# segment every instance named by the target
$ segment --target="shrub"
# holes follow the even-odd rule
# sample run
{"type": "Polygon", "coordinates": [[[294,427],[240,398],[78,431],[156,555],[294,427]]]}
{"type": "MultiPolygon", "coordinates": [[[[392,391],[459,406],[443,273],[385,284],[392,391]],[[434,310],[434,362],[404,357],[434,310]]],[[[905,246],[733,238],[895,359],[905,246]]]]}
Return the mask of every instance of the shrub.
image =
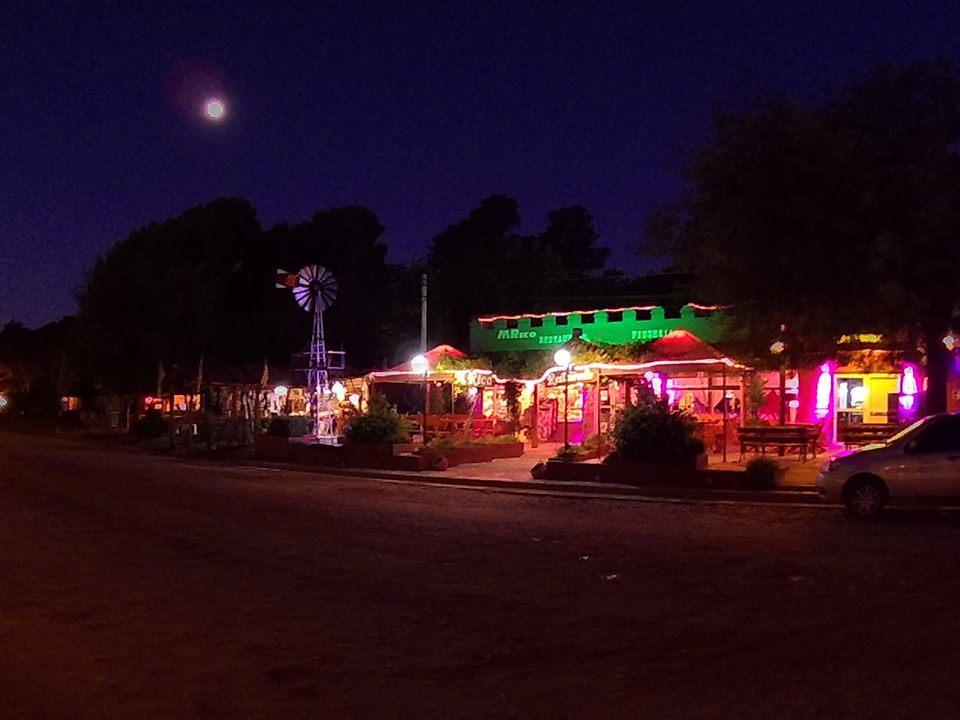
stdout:
{"type": "Polygon", "coordinates": [[[609,436],[605,433],[599,433],[584,440],[581,446],[586,452],[608,447],[610,443],[609,436]]]}
{"type": "Polygon", "coordinates": [[[346,430],[345,435],[349,441],[364,444],[389,443],[397,443],[409,441],[409,429],[403,419],[383,396],[375,395],[370,400],[366,411],[356,416],[346,430]]]}
{"type": "Polygon", "coordinates": [[[671,408],[665,399],[656,397],[648,387],[642,387],[638,403],[627,408],[619,415],[613,433],[615,451],[619,457],[636,460],[672,461],[690,458],[703,452],[703,443],[695,437],[696,421],[693,415],[678,408],[671,408]]]}
{"type": "Polygon", "coordinates": [[[458,446],[457,438],[449,434],[448,436],[436,437],[431,440],[427,443],[427,447],[434,450],[449,450],[458,446]]]}
{"type": "Polygon", "coordinates": [[[745,479],[746,485],[749,489],[758,490],[771,490],[777,488],[777,477],[779,473],[780,467],[779,463],[774,459],[765,457],[758,457],[749,461],[746,466],[746,475],[745,479]]]}
{"type": "Polygon", "coordinates": [[[427,443],[426,448],[421,448],[417,450],[428,449],[440,451],[464,447],[473,447],[512,443],[517,441],[516,435],[510,434],[505,435],[462,439],[452,435],[448,435],[432,439],[427,443]]]}
{"type": "Polygon", "coordinates": [[[488,436],[473,439],[469,442],[474,445],[484,445],[499,444],[514,443],[519,441],[517,435],[513,433],[508,434],[488,436]]]}
{"type": "Polygon", "coordinates": [[[284,418],[274,417],[269,422],[265,433],[267,436],[278,437],[290,437],[290,422],[284,418]]]}
{"type": "Polygon", "coordinates": [[[157,410],[150,408],[143,417],[137,419],[133,424],[131,430],[140,440],[154,439],[168,434],[168,423],[157,410]]]}
{"type": "Polygon", "coordinates": [[[561,446],[554,456],[556,459],[564,461],[575,461],[579,456],[587,454],[582,448],[582,446],[570,445],[565,447],[561,446]]]}

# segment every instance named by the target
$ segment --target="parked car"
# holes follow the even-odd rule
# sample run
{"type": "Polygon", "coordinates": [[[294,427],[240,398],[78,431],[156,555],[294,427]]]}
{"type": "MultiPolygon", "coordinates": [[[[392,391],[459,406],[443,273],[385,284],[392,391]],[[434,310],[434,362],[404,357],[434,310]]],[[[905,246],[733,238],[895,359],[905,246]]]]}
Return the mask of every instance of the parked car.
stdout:
{"type": "Polygon", "coordinates": [[[882,444],[874,444],[842,453],[823,464],[817,479],[817,488],[821,497],[830,501],[841,501],[853,515],[861,517],[875,516],[889,503],[940,503],[960,500],[960,414],[942,414],[926,417],[912,424],[882,444]]]}

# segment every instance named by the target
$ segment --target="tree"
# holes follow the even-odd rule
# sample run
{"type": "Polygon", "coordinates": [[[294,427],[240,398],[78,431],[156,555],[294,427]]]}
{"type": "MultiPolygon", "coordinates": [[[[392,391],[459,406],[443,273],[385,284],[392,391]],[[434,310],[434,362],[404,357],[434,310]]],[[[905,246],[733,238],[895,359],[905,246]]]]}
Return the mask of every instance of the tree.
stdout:
{"type": "Polygon", "coordinates": [[[428,267],[432,283],[431,297],[432,329],[434,336],[459,344],[467,343],[469,322],[482,313],[530,310],[539,298],[565,291],[569,294],[581,294],[585,288],[584,281],[603,268],[610,251],[596,246],[598,237],[589,214],[583,207],[575,206],[550,212],[548,226],[542,233],[525,235],[516,232],[522,221],[515,199],[502,195],[495,195],[485,199],[464,219],[448,227],[433,240],[428,257],[428,267]]]}
{"type": "Polygon", "coordinates": [[[511,271],[507,256],[514,243],[512,231],[520,225],[521,220],[516,200],[502,195],[487,197],[464,219],[448,227],[434,238],[429,251],[428,262],[431,290],[431,315],[432,335],[463,345],[467,336],[467,327],[471,316],[500,301],[505,280],[511,271]]]}
{"type": "Polygon", "coordinates": [[[603,270],[610,255],[610,249],[598,246],[599,236],[594,227],[592,217],[586,209],[579,205],[548,211],[548,225],[539,238],[556,255],[568,280],[568,284],[574,287],[592,274],[603,270]]]}
{"type": "Polygon", "coordinates": [[[56,415],[61,395],[76,391],[76,377],[70,357],[70,340],[74,323],[73,318],[65,317],[35,329],[29,329],[19,322],[10,321],[0,329],[0,388],[17,412],[37,417],[50,417],[56,415]]]}
{"type": "MultiPolygon", "coordinates": [[[[416,327],[408,321],[418,311],[419,290],[404,271],[386,264],[387,247],[379,240],[385,229],[374,212],[362,206],[347,206],[318,211],[309,222],[293,226],[280,225],[267,232],[262,252],[267,258],[259,264],[295,271],[308,264],[320,264],[331,270],[338,280],[338,296],[330,310],[324,314],[330,350],[342,346],[347,350],[350,365],[365,368],[380,365],[404,333],[416,334],[416,327]],[[398,285],[405,283],[413,286],[406,289],[408,297],[397,297],[398,285]],[[403,317],[408,323],[396,322],[403,317]]],[[[259,305],[273,308],[275,328],[290,327],[283,319],[296,311],[295,325],[301,330],[296,338],[280,337],[272,343],[274,347],[289,347],[292,342],[299,342],[298,351],[306,348],[311,322],[306,313],[298,312],[289,295],[273,290],[271,280],[268,296],[257,299],[259,305]]]]}
{"type": "MultiPolygon", "coordinates": [[[[329,349],[345,348],[351,366],[364,368],[379,364],[398,331],[392,302],[400,274],[385,262],[386,248],[379,240],[384,229],[373,211],[355,205],[319,211],[307,222],[262,231],[254,208],[243,199],[222,199],[188,210],[177,216],[139,229],[110,249],[90,270],[80,294],[79,338],[87,369],[112,390],[138,392],[154,386],[160,362],[166,371],[180,364],[190,378],[202,357],[238,364],[289,363],[293,354],[307,350],[313,316],[300,310],[290,293],[275,289],[275,272],[280,268],[295,272],[307,264],[322,264],[335,273],[339,284],[338,299],[325,315],[329,349]]],[[[416,308],[416,288],[412,289],[409,305],[416,308]]]]}
{"type": "Polygon", "coordinates": [[[181,362],[195,365],[203,353],[218,351],[217,342],[244,331],[237,324],[239,315],[226,288],[244,268],[244,261],[256,256],[260,227],[254,208],[243,199],[223,199],[190,209],[176,217],[148,225],[130,234],[94,263],[78,293],[79,317],[78,339],[80,351],[90,374],[114,390],[136,392],[152,386],[156,379],[158,362],[168,367],[181,362]]]}
{"type": "Polygon", "coordinates": [[[712,143],[691,155],[684,174],[685,188],[679,200],[656,213],[647,224],[647,247],[670,252],[684,270],[695,273],[702,291],[716,301],[735,304],[741,327],[757,349],[768,346],[786,323],[792,350],[831,348],[839,335],[860,331],[908,332],[922,340],[928,357],[930,411],[943,408],[948,358],[941,342],[960,301],[960,277],[953,270],[960,260],[958,198],[960,191],[960,78],[952,65],[941,61],[881,68],[813,102],[767,97],[740,111],[716,117],[712,143]]]}

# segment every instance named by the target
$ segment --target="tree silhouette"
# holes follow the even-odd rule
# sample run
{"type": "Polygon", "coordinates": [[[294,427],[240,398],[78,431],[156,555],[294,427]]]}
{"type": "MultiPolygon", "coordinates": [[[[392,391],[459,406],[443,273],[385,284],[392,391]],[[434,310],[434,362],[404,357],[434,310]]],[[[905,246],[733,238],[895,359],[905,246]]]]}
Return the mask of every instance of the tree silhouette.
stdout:
{"type": "Polygon", "coordinates": [[[960,77],[951,63],[940,61],[881,67],[814,102],[768,97],[741,111],[716,117],[713,141],[691,156],[684,173],[685,189],[680,199],[651,218],[647,227],[648,248],[669,251],[685,270],[695,273],[703,291],[717,301],[737,304],[737,316],[756,347],[767,347],[783,322],[794,339],[793,348],[829,349],[841,334],[862,331],[906,332],[921,340],[928,360],[930,411],[943,409],[949,358],[940,340],[950,327],[960,296],[960,278],[957,274],[960,194],[960,77]]]}

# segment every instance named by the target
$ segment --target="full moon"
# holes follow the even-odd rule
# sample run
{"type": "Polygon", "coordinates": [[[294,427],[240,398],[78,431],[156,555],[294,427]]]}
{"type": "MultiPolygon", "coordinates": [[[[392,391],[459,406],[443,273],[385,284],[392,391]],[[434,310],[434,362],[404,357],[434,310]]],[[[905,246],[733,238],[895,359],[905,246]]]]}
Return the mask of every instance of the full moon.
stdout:
{"type": "Polygon", "coordinates": [[[207,118],[214,121],[220,121],[225,117],[226,109],[225,103],[221,100],[217,98],[211,98],[206,101],[204,107],[204,111],[207,118]]]}

